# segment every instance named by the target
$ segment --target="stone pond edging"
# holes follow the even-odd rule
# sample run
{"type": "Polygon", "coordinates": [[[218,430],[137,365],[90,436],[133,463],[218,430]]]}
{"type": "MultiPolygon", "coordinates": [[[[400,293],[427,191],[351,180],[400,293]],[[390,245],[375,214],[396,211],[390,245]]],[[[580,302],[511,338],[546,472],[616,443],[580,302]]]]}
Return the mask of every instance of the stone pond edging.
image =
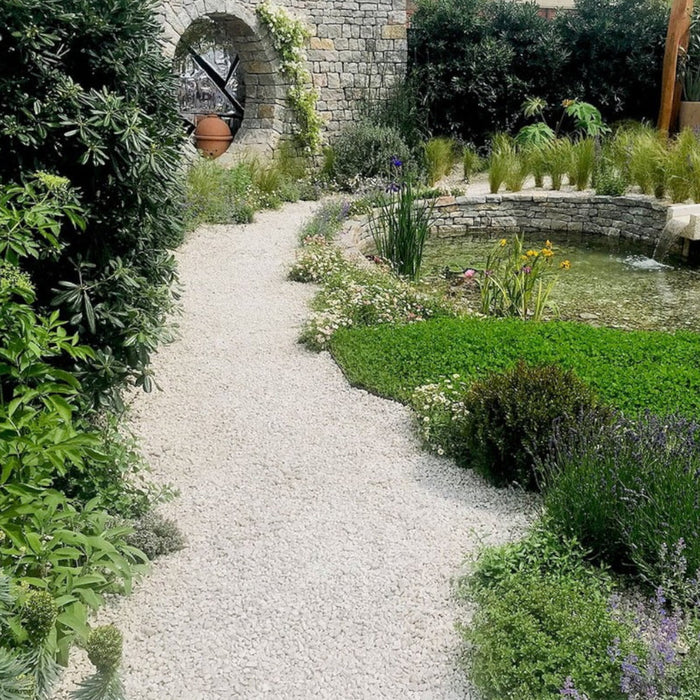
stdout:
{"type": "MultiPolygon", "coordinates": [[[[629,195],[618,197],[595,195],[589,192],[529,191],[530,192],[439,197],[435,202],[432,236],[443,238],[459,238],[473,235],[490,236],[519,233],[562,234],[584,237],[588,235],[619,239],[652,247],[658,243],[671,215],[670,205],[643,195],[629,195]]],[[[368,227],[356,220],[347,232],[344,243],[364,251],[372,245],[372,238],[368,227]]]]}

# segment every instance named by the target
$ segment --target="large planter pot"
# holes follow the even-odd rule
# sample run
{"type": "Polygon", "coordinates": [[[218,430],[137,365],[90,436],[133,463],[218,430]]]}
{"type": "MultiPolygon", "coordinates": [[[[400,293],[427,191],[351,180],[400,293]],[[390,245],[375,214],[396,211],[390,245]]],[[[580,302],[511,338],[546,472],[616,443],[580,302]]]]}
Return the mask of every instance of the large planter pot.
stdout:
{"type": "Polygon", "coordinates": [[[204,155],[213,159],[217,158],[226,152],[233,139],[231,131],[225,121],[216,115],[212,114],[205,117],[199,121],[194,133],[195,145],[204,155]]]}
{"type": "Polygon", "coordinates": [[[689,128],[696,132],[700,131],[700,102],[693,102],[681,101],[679,117],[679,129],[689,128]]]}

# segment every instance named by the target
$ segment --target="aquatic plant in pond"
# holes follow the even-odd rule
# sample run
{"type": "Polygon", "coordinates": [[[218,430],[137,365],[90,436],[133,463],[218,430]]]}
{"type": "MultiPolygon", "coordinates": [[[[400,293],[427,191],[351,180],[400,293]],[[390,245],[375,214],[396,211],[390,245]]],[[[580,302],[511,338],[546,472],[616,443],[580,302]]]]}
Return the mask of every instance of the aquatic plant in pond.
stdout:
{"type": "MultiPolygon", "coordinates": [[[[474,276],[480,291],[481,301],[481,312],[488,315],[520,317],[524,319],[531,318],[536,321],[541,319],[556,279],[555,254],[551,242],[547,241],[541,249],[526,249],[523,236],[516,236],[511,240],[504,238],[497,243],[487,255],[484,269],[474,276]]],[[[569,261],[561,261],[559,269],[567,269],[570,265],[569,261]]]]}
{"type": "Polygon", "coordinates": [[[414,280],[418,277],[423,255],[423,248],[432,224],[433,202],[428,200],[419,200],[410,177],[405,178],[402,172],[403,162],[394,156],[392,163],[396,176],[387,189],[388,197],[380,202],[378,209],[370,216],[369,225],[377,254],[382,258],[390,262],[392,269],[399,275],[414,280]]]}

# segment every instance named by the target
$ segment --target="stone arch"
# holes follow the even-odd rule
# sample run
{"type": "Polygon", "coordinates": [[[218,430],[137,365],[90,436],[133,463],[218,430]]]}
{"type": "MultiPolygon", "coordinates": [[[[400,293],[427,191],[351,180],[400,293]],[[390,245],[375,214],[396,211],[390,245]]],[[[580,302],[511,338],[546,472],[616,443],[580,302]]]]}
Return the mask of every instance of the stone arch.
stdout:
{"type": "Polygon", "coordinates": [[[176,48],[183,34],[198,19],[207,18],[224,27],[238,53],[246,94],[244,117],[240,128],[236,134],[231,149],[243,149],[269,153],[275,149],[284,131],[287,119],[286,98],[288,86],[281,73],[279,60],[266,31],[261,25],[254,10],[247,7],[240,2],[229,0],[203,0],[179,5],[172,3],[165,6],[163,17],[165,48],[166,56],[174,57],[176,48]]]}

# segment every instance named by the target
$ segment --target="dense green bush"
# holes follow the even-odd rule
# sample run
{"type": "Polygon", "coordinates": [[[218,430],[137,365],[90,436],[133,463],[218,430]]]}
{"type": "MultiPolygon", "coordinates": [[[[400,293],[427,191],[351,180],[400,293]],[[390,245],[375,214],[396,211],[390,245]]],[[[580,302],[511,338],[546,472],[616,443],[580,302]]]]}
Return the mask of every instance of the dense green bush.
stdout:
{"type": "Polygon", "coordinates": [[[557,32],[568,55],[561,72],[561,85],[569,92],[560,98],[581,98],[599,107],[606,122],[624,119],[657,119],[661,73],[668,20],[669,4],[666,0],[576,0],[573,11],[560,13],[555,21],[557,32]]]}
{"type": "Polygon", "coordinates": [[[696,361],[700,353],[700,334],[689,332],[668,333],[649,331],[625,331],[570,322],[551,322],[536,324],[513,319],[440,318],[412,326],[342,330],[333,337],[331,349],[350,381],[383,395],[407,401],[415,388],[458,373],[466,381],[483,379],[491,372],[510,368],[520,359],[530,364],[556,364],[573,371],[594,390],[602,401],[631,415],[639,414],[648,409],[660,415],[680,412],[688,417],[700,414],[700,369],[696,361]]]}
{"type": "Polygon", "coordinates": [[[611,423],[598,420],[572,427],[561,426],[546,467],[545,505],[553,523],[564,532],[577,538],[612,566],[625,568],[641,575],[654,586],[663,585],[669,595],[678,582],[669,581],[669,575],[683,559],[686,576],[693,577],[700,568],[700,511],[698,504],[700,469],[700,426],[685,419],[667,418],[663,420],[647,415],[634,421],[621,419],[611,423]],[[677,561],[671,561],[675,551],[677,561]]]}
{"type": "Polygon", "coordinates": [[[460,423],[455,422],[456,430],[463,432],[460,442],[464,445],[464,454],[456,455],[460,463],[473,467],[499,485],[516,483],[525,488],[536,488],[538,484],[536,466],[547,455],[556,424],[562,429],[578,426],[583,414],[589,412],[598,405],[592,391],[570,371],[566,371],[557,366],[529,366],[520,361],[513,368],[504,372],[490,374],[480,381],[475,382],[462,398],[467,419],[460,423]]]}
{"type": "Polygon", "coordinates": [[[342,187],[350,186],[351,182],[358,178],[382,178],[390,181],[394,174],[394,159],[401,161],[407,170],[411,169],[413,161],[410,150],[397,130],[391,127],[379,126],[366,121],[345,127],[333,142],[333,154],[332,163],[329,167],[329,175],[336,178],[342,187]]]}
{"type": "Polygon", "coordinates": [[[668,3],[664,0],[578,0],[573,11],[561,12],[554,22],[540,18],[536,3],[516,3],[505,0],[422,0],[413,18],[409,38],[409,84],[413,86],[414,99],[426,113],[428,130],[436,134],[449,134],[482,145],[493,132],[501,130],[512,131],[522,123],[521,107],[526,98],[537,97],[555,106],[567,99],[578,98],[599,106],[606,120],[656,118],[660,85],[660,76],[668,14],[668,3]]]}
{"type": "Polygon", "coordinates": [[[565,57],[565,52],[555,32],[555,25],[540,17],[536,6],[499,0],[493,2],[486,0],[423,0],[413,17],[410,31],[409,72],[414,83],[421,87],[418,95],[427,112],[428,126],[435,133],[454,135],[482,145],[487,134],[500,130],[511,130],[517,125],[522,103],[529,96],[536,95],[549,100],[565,57]]]}
{"type": "MultiPolygon", "coordinates": [[[[85,632],[87,611],[100,605],[102,593],[127,589],[145,557],[125,541],[130,527],[114,527],[105,507],[105,500],[117,492],[120,499],[112,506],[116,509],[132,501],[133,491],[122,479],[130,473],[130,465],[109,475],[110,456],[102,453],[106,439],[80,415],[83,402],[80,384],[73,374],[59,367],[92,357],[94,351],[78,343],[78,337],[68,333],[56,310],[47,316],[36,312],[33,280],[20,268],[29,258],[48,259],[61,251],[60,223],[67,218],[80,230],[83,215],[64,179],[41,174],[24,187],[10,186],[0,188],[1,247],[0,290],[0,569],[26,591],[40,589],[50,595],[57,613],[51,619],[50,630],[22,663],[34,674],[37,669],[52,669],[55,656],[65,661],[72,637],[85,632]],[[85,500],[71,497],[69,485],[75,482],[104,486],[105,492],[86,486],[90,499],[78,488],[85,500]]],[[[26,641],[20,625],[0,644],[9,652],[24,646],[26,641]]],[[[37,688],[49,687],[52,677],[36,678],[37,688]]]]}
{"type": "Polygon", "coordinates": [[[17,0],[4,6],[0,59],[0,181],[17,181],[40,168],[67,177],[78,190],[86,210],[86,230],[82,232],[66,220],[61,227],[62,251],[35,262],[38,305],[56,304],[84,343],[95,349],[95,357],[79,362],[86,390],[107,403],[119,402],[115,387],[126,381],[150,388],[149,363],[151,353],[165,337],[163,327],[173,302],[174,261],[168,250],[181,241],[182,199],[180,157],[182,130],[174,99],[174,83],[169,61],[162,55],[159,26],[151,2],[137,0],[49,0],[38,4],[32,0],[17,0]]]}
{"type": "Polygon", "coordinates": [[[563,697],[593,700],[646,700],[697,697],[700,642],[697,615],[693,605],[683,608],[668,606],[664,589],[657,589],[650,599],[631,588],[629,582],[589,563],[592,552],[583,548],[576,539],[562,537],[552,529],[552,524],[545,515],[521,541],[481,550],[471,574],[460,581],[458,591],[461,598],[480,604],[472,625],[462,627],[471,675],[485,698],[517,698],[552,699],[563,697]]]}

